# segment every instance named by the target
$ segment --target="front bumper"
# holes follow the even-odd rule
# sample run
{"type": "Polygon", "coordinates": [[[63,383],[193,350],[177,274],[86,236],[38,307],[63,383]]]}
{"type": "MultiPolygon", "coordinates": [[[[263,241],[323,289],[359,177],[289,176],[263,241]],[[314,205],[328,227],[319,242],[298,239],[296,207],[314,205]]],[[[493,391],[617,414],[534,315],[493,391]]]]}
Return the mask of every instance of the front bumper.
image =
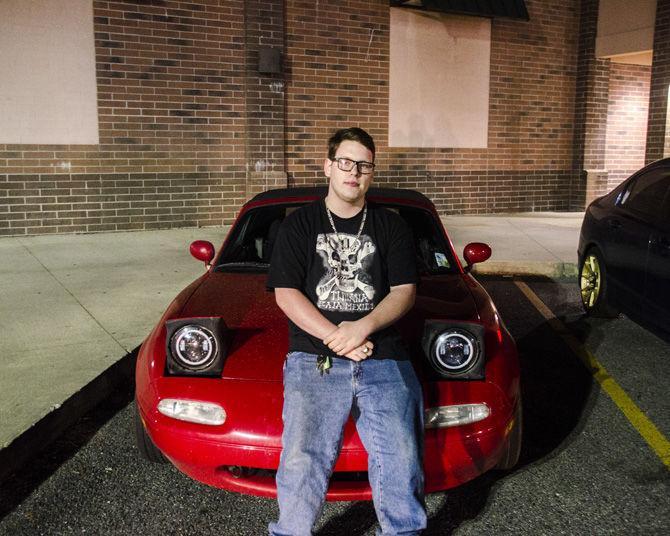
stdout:
{"type": "MultiPolygon", "coordinates": [[[[138,397],[139,410],[146,429],[156,445],[178,469],[194,479],[215,487],[248,494],[269,497],[276,497],[274,473],[278,466],[281,449],[281,421],[282,385],[272,381],[255,390],[253,398],[249,396],[249,382],[232,380],[189,382],[190,389],[185,390],[183,382],[168,377],[158,381],[138,397]],[[219,428],[174,420],[157,412],[156,407],[159,399],[178,395],[183,398],[217,401],[225,407],[230,419],[219,428]]],[[[485,402],[491,409],[491,415],[482,421],[464,426],[426,430],[424,439],[425,492],[434,492],[460,485],[495,467],[503,451],[513,417],[514,401],[509,401],[498,387],[488,382],[468,382],[464,384],[437,382],[424,387],[426,406],[485,402]]],[[[336,463],[326,499],[331,501],[368,500],[373,497],[367,478],[367,454],[358,437],[353,422],[349,421],[345,427],[343,447],[336,463]]]]}

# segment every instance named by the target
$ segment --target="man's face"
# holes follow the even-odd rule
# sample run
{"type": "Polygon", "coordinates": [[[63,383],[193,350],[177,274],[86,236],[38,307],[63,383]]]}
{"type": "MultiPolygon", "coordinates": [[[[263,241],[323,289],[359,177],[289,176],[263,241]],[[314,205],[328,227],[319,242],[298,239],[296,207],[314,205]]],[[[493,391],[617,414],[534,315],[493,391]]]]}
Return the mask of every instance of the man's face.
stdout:
{"type": "MultiPolygon", "coordinates": [[[[327,158],[324,163],[324,173],[329,179],[329,195],[335,195],[343,201],[349,203],[353,203],[364,198],[365,194],[370,186],[373,178],[373,172],[366,174],[360,173],[357,165],[354,165],[350,171],[343,171],[338,166],[338,162],[327,158]]],[[[354,162],[361,161],[373,163],[373,155],[371,151],[363,145],[358,142],[349,140],[345,140],[339,145],[334,158],[346,158],[354,162]]]]}

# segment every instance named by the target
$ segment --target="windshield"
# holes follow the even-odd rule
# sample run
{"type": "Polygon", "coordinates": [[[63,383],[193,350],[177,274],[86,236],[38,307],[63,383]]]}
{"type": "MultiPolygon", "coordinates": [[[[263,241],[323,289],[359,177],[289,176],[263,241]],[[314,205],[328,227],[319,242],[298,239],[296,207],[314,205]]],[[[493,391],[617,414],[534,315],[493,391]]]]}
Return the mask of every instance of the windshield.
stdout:
{"type": "MultiPolygon", "coordinates": [[[[285,216],[302,205],[301,204],[287,203],[259,207],[249,210],[231,231],[232,235],[216,266],[215,271],[226,271],[263,273],[268,271],[274,241],[281,223],[285,216]]],[[[433,214],[423,209],[404,205],[376,203],[399,214],[405,220],[412,232],[417,258],[417,267],[421,275],[453,273],[457,270],[446,240],[433,214]]]]}

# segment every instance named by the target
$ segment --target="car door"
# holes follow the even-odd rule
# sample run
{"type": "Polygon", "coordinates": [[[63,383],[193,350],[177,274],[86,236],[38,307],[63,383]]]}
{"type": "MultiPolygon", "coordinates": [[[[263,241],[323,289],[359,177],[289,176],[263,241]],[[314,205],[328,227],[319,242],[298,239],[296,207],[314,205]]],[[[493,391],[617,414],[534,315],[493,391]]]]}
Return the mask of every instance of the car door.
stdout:
{"type": "Polygon", "coordinates": [[[667,189],[666,184],[670,169],[657,166],[633,178],[627,188],[623,190],[611,214],[606,218],[605,225],[607,236],[605,241],[607,245],[605,253],[608,281],[613,284],[617,301],[627,303],[637,308],[643,304],[645,289],[645,277],[648,259],[650,237],[667,189]]]}
{"type": "Polygon", "coordinates": [[[665,179],[666,187],[665,202],[659,205],[658,216],[650,237],[647,270],[645,282],[645,303],[649,308],[650,318],[658,325],[668,329],[670,325],[670,175],[665,179]]]}

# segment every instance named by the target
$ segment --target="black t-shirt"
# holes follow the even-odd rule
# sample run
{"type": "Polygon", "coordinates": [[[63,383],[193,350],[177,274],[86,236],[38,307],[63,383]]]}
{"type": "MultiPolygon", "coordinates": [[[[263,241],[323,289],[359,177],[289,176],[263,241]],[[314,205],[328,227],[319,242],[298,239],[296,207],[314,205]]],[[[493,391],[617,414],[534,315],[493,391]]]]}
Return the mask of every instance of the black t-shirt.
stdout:
{"type": "MultiPolygon", "coordinates": [[[[354,321],[366,315],[389,293],[391,286],[416,283],[417,279],[414,248],[410,230],[402,218],[392,211],[368,202],[366,222],[359,238],[357,238],[364,211],[351,218],[340,218],[331,212],[339,237],[334,232],[326,214],[325,201],[321,199],[297,210],[287,216],[280,227],[273,249],[267,286],[271,288],[293,288],[302,291],[324,316],[336,325],[343,321],[354,321]]],[[[409,355],[397,330],[391,326],[370,335],[370,339],[375,345],[372,358],[408,359],[409,355]]],[[[304,331],[289,319],[289,350],[339,357],[320,341],[304,331]]]]}

